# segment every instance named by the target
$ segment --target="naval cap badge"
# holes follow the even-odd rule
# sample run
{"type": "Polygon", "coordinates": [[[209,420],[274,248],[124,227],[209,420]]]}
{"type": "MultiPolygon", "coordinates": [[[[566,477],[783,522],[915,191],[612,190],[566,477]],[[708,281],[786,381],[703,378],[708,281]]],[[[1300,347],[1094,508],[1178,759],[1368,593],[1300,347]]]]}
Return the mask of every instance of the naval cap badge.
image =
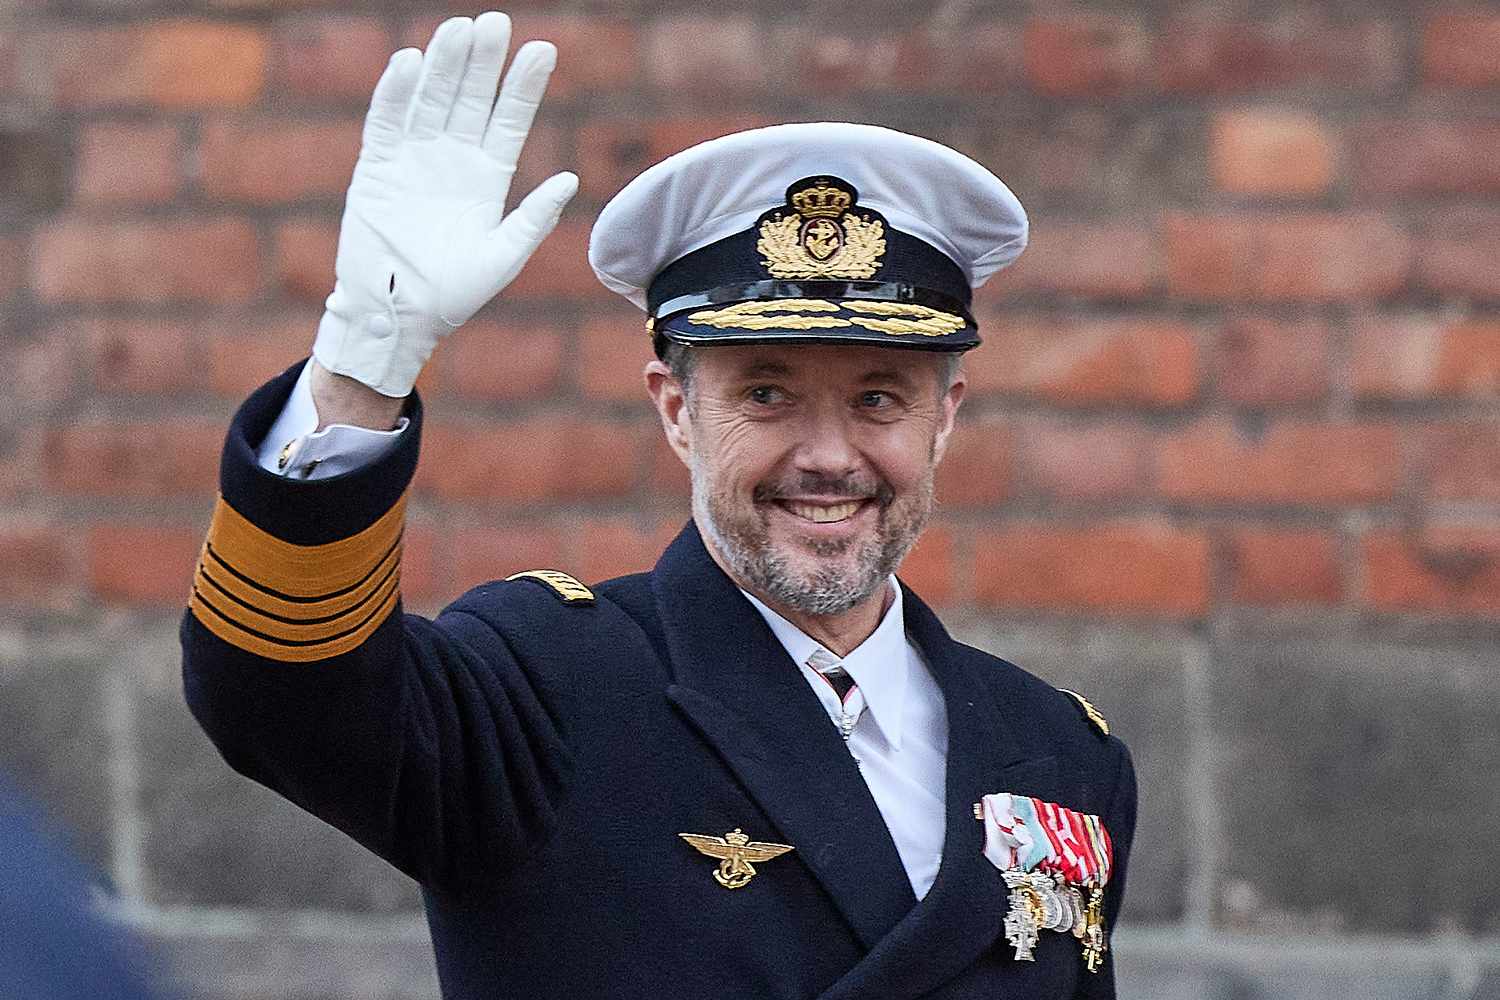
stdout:
{"type": "Polygon", "coordinates": [[[747,885],[757,872],[752,863],[762,863],[794,850],[794,846],[763,842],[754,842],[738,827],[721,837],[701,834],[679,833],[680,837],[706,856],[721,860],[712,877],[726,889],[737,889],[747,885]]]}
{"type": "Polygon", "coordinates": [[[852,184],[832,176],[810,176],[788,187],[785,204],[764,214],[760,219],[757,249],[770,276],[783,279],[867,279],[874,276],[886,251],[884,220],[874,210],[857,207],[858,193],[852,184]]]}

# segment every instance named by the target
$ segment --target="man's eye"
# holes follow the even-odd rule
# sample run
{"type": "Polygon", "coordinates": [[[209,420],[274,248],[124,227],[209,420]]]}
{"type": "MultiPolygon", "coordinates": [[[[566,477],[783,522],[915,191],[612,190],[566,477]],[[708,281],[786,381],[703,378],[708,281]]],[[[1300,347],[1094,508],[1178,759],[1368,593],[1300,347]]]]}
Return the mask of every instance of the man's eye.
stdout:
{"type": "Polygon", "coordinates": [[[780,390],[771,386],[756,386],[749,391],[748,398],[757,405],[772,405],[782,401],[784,396],[780,390]]]}
{"type": "Polygon", "coordinates": [[[887,392],[875,390],[862,392],[860,399],[860,405],[866,408],[886,408],[894,403],[893,397],[887,392]]]}

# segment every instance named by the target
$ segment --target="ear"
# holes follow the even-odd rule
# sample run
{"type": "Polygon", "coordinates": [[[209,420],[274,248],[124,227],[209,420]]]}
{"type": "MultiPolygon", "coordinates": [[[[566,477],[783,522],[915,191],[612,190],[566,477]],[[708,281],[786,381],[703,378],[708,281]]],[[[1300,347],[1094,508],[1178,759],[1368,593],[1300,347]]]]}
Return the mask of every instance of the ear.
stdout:
{"type": "Polygon", "coordinates": [[[934,444],[934,462],[940,461],[944,455],[949,438],[955,426],[956,416],[966,389],[965,378],[961,370],[956,373],[952,382],[940,401],[940,423],[934,444]]]}
{"type": "Polygon", "coordinates": [[[651,360],[645,367],[643,372],[648,392],[656,408],[669,444],[685,465],[690,465],[691,445],[691,417],[683,387],[667,366],[659,360],[651,360]]]}

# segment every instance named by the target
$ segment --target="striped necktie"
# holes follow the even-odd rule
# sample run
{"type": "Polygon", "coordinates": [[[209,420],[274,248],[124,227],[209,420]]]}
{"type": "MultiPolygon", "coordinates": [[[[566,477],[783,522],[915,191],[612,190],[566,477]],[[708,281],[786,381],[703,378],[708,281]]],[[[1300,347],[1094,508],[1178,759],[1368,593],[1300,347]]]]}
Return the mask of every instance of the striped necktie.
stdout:
{"type": "Polygon", "coordinates": [[[840,697],[840,715],[835,721],[845,742],[849,741],[856,725],[866,706],[864,695],[838,659],[824,649],[818,649],[808,658],[807,665],[821,676],[840,697]]]}

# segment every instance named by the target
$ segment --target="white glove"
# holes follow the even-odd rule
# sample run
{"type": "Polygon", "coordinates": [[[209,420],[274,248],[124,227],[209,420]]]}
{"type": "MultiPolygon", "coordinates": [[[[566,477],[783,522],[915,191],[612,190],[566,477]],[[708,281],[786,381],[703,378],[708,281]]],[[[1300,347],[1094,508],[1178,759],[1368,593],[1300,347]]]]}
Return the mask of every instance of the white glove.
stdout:
{"type": "Polygon", "coordinates": [[[413,47],[395,52],[375,89],[363,130],[363,142],[346,200],[336,261],[336,282],[320,324],[312,353],[323,366],[394,398],[407,395],[439,339],[462,324],[509,283],[553,227],[579,184],[576,175],[562,172],[541,183],[507,216],[503,209],[517,160],[557,57],[554,45],[528,41],[516,54],[497,101],[494,97],[509,45],[510,20],[493,10],[476,19],[453,18],[438,27],[424,55],[413,47]]]}

